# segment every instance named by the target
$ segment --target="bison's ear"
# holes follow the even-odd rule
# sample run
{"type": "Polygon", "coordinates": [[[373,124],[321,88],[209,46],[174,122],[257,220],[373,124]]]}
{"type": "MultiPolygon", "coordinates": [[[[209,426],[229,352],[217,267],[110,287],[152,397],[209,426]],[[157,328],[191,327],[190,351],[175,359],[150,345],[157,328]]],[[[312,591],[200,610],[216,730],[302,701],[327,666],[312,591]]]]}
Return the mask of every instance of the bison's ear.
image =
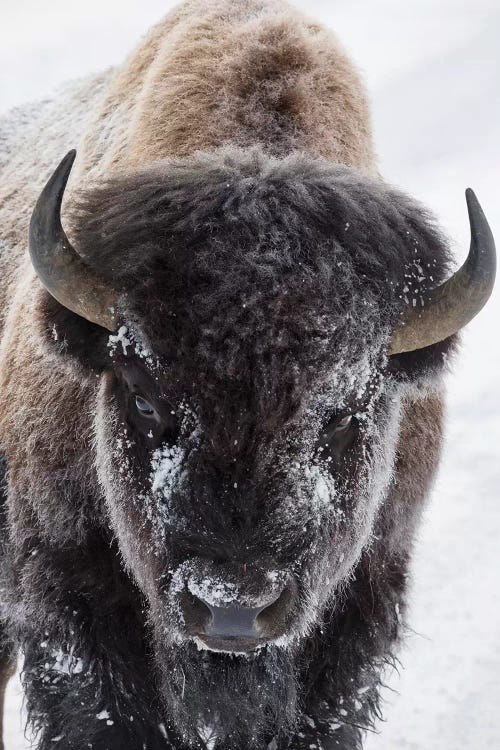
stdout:
{"type": "Polygon", "coordinates": [[[459,335],[453,335],[444,340],[433,345],[416,350],[393,355],[388,360],[388,370],[398,381],[411,382],[433,381],[443,373],[452,363],[454,355],[458,347],[459,335]]]}
{"type": "Polygon", "coordinates": [[[83,368],[99,373],[110,366],[108,343],[109,332],[100,326],[91,322],[69,310],[52,297],[47,291],[43,290],[40,295],[37,313],[38,322],[47,346],[61,357],[76,360],[83,368]]]}

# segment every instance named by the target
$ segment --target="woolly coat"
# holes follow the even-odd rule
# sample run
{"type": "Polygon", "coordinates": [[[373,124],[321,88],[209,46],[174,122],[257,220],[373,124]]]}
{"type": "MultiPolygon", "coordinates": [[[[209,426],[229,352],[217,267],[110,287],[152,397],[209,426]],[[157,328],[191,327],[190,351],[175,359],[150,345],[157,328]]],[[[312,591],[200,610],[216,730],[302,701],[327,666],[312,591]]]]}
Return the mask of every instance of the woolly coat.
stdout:
{"type": "MultiPolygon", "coordinates": [[[[225,145],[258,146],[271,155],[282,156],[297,150],[371,173],[376,173],[368,106],[359,75],[332,32],[302,16],[281,0],[245,0],[236,4],[230,0],[190,0],[173,11],[151,31],[122,67],[64,87],[56,98],[15,110],[0,119],[0,275],[0,318],[3,330],[0,348],[0,435],[13,477],[43,475],[60,462],[60,445],[65,445],[64,454],[80,465],[92,427],[81,425],[93,384],[82,382],[81,375],[68,379],[67,368],[49,358],[36,321],[36,305],[41,286],[34,273],[27,254],[27,229],[31,212],[42,186],[63,154],[74,146],[79,152],[68,190],[68,201],[73,191],[115,174],[127,172],[169,156],[179,157],[225,145]],[[33,452],[33,434],[38,444],[33,452]]],[[[66,538],[82,531],[78,512],[68,518],[62,510],[54,515],[41,506],[36,511],[47,534],[66,538]]],[[[418,426],[434,444],[439,438],[441,399],[431,394],[418,426]]],[[[434,473],[419,456],[423,487],[434,473]]],[[[414,461],[415,451],[400,451],[402,463],[414,461]]],[[[403,430],[413,436],[417,413],[403,430]]]]}
{"type": "MultiPolygon", "coordinates": [[[[105,178],[132,173],[166,157],[181,158],[222,147],[257,148],[268,156],[281,158],[296,151],[376,177],[368,104],[357,72],[330,31],[303,17],[282,0],[188,0],[157,24],[123,66],[66,86],[55,98],[13,111],[0,120],[0,447],[8,466],[9,533],[13,546],[23,550],[29,538],[44,539],[48,545],[84,544],[97,510],[93,499],[103,494],[95,472],[92,411],[98,385],[95,375],[59,358],[49,346],[40,309],[42,290],[27,255],[27,232],[31,210],[44,183],[66,151],[76,146],[78,154],[63,208],[63,222],[71,240],[72,227],[64,215],[80,188],[98,184],[105,178]]],[[[407,559],[411,537],[436,470],[441,440],[443,405],[439,381],[408,394],[401,418],[393,488],[376,524],[384,540],[384,554],[407,559]]],[[[39,617],[40,595],[29,583],[43,575],[35,560],[28,561],[18,582],[20,597],[8,616],[19,624],[39,617]]],[[[393,611],[390,625],[395,633],[399,625],[393,611]]]]}

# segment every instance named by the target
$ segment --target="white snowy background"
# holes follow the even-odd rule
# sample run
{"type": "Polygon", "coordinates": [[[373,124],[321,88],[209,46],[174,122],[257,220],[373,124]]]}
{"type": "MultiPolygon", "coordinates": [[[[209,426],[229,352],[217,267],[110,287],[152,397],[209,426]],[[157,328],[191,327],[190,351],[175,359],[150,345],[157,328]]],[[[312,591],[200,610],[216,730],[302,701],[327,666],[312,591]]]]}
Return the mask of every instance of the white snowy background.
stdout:
{"type": "MultiPolygon", "coordinates": [[[[421,532],[413,568],[412,629],[401,655],[403,671],[391,677],[385,705],[386,723],[367,740],[367,750],[498,750],[500,746],[500,343],[500,282],[491,302],[465,333],[462,354],[449,381],[450,391],[447,442],[442,469],[421,532]]],[[[425,202],[435,211],[454,243],[458,263],[462,261],[468,249],[469,236],[463,191],[468,185],[476,189],[500,245],[500,0],[296,0],[296,5],[334,28],[365,74],[373,105],[375,134],[383,176],[425,202]]],[[[0,113],[14,105],[46,95],[60,82],[121,61],[140,36],[174,4],[166,0],[88,0],[84,3],[55,0],[0,0],[0,113]]],[[[23,740],[20,687],[13,679],[7,696],[6,750],[23,750],[30,744],[23,740]]]]}

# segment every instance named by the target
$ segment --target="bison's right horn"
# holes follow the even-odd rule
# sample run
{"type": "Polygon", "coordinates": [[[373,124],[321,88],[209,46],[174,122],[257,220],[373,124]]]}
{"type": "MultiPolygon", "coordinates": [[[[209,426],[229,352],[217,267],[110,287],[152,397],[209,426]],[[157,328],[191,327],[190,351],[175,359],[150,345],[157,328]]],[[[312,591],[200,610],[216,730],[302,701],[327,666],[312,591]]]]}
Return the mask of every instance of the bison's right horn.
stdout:
{"type": "Polygon", "coordinates": [[[466,195],[471,231],[471,241],[469,254],[463,266],[445,282],[428,293],[424,306],[409,308],[394,333],[388,350],[391,355],[413,351],[430,346],[446,339],[459,331],[477,315],[488,300],[493,290],[496,268],[496,255],[494,238],[484,213],[473,191],[468,188],[466,195]]]}
{"type": "Polygon", "coordinates": [[[29,250],[33,265],[41,281],[50,294],[62,305],[83,318],[111,331],[115,331],[116,325],[115,311],[118,294],[110,285],[98,276],[94,270],[87,265],[70,244],[62,227],[60,214],[63,195],[76,154],[76,150],[72,150],[63,159],[44,188],[36,204],[31,219],[29,231],[29,250]]]}

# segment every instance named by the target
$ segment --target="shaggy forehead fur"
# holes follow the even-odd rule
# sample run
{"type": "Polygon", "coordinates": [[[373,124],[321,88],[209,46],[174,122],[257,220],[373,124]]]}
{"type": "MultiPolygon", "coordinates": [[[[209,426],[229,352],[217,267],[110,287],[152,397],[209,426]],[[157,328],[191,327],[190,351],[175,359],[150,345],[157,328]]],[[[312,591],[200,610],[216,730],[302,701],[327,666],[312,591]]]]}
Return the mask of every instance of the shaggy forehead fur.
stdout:
{"type": "Polygon", "coordinates": [[[428,214],[410,198],[373,179],[347,169],[295,154],[282,160],[267,158],[259,151],[224,149],[209,155],[201,154],[181,161],[163,161],[144,172],[116,179],[82,195],[73,213],[76,246],[85,259],[124,292],[123,319],[135,322],[146,333],[156,357],[190,362],[219,385],[233,383],[271,398],[275,374],[281,391],[293,383],[301,388],[311,375],[340,360],[347,366],[359,360],[376,338],[382,344],[405,304],[420,305],[426,288],[440,282],[447,270],[447,247],[428,214]]]}

